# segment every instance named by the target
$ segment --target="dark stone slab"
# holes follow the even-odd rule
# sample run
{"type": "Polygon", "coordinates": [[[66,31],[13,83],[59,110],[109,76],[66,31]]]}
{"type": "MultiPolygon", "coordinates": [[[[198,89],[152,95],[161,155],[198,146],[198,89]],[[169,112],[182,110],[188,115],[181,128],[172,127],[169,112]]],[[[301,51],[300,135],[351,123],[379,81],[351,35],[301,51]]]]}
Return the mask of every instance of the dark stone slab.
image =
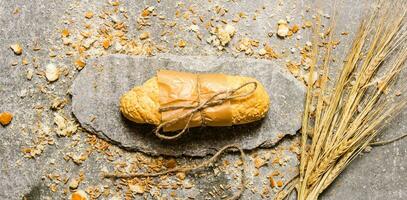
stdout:
{"type": "Polygon", "coordinates": [[[135,57],[119,55],[111,55],[98,58],[89,63],[87,67],[79,73],[72,86],[72,98],[73,112],[83,127],[89,131],[110,142],[126,149],[140,151],[154,155],[168,155],[177,156],[181,155],[200,156],[213,153],[218,149],[227,144],[238,143],[245,149],[253,149],[257,147],[269,147],[275,144],[285,135],[293,135],[300,127],[305,91],[304,86],[280,66],[276,66],[271,61],[251,59],[243,59],[208,57],[203,56],[197,57],[166,55],[155,57],[135,57]],[[189,133],[179,140],[170,142],[158,140],[153,133],[153,126],[133,123],[123,117],[119,110],[119,97],[134,86],[139,85],[154,75],[158,69],[168,69],[181,71],[223,73],[254,77],[264,84],[270,95],[271,107],[267,116],[264,120],[249,124],[229,127],[215,128],[210,127],[190,129],[189,133]]]}

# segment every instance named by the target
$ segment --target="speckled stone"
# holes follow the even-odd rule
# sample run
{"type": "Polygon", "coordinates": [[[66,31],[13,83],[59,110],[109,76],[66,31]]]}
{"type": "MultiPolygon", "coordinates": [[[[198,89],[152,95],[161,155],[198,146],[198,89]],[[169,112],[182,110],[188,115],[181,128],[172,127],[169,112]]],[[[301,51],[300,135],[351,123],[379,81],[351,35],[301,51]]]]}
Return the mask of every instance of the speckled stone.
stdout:
{"type": "MultiPolygon", "coordinates": [[[[73,31],[83,29],[84,12],[92,10],[96,14],[107,4],[106,0],[84,1],[46,0],[27,1],[0,1],[0,67],[0,111],[10,111],[14,116],[12,123],[4,127],[0,126],[0,199],[19,200],[26,198],[31,200],[46,199],[68,199],[71,194],[64,194],[62,189],[69,189],[68,183],[59,183],[59,192],[51,192],[48,186],[53,182],[47,178],[43,179],[46,174],[59,174],[65,177],[73,178],[78,177],[79,170],[85,172],[86,180],[81,183],[78,189],[84,190],[89,187],[107,185],[113,188],[111,181],[100,179],[100,172],[105,168],[111,166],[101,154],[94,153],[80,166],[63,158],[68,154],[84,152],[89,147],[86,143],[72,148],[72,139],[56,138],[56,145],[47,146],[43,154],[33,159],[22,158],[21,150],[29,145],[36,135],[31,133],[25,134],[25,130],[29,130],[38,122],[37,105],[43,105],[47,108],[50,104],[50,98],[39,90],[38,86],[45,86],[52,95],[68,98],[67,91],[76,75],[75,72],[52,83],[36,75],[37,70],[31,60],[35,57],[40,70],[50,62],[74,68],[75,56],[64,56],[64,52],[58,52],[58,57],[50,58],[49,49],[63,45],[59,34],[63,27],[73,31]],[[16,56],[10,48],[10,44],[20,43],[23,48],[22,56],[16,56]],[[14,66],[10,63],[20,62],[25,57],[31,64],[14,66]],[[27,81],[27,70],[34,72],[32,77],[27,81]],[[41,50],[33,51],[34,44],[39,44],[41,50]],[[27,94],[23,99],[19,93],[26,90],[27,94]],[[75,23],[69,24],[63,23],[72,18],[75,23]]],[[[280,39],[275,36],[278,20],[290,18],[290,27],[295,24],[302,25],[304,21],[315,15],[312,8],[318,8],[323,14],[336,15],[335,37],[340,43],[332,53],[337,62],[332,63],[332,75],[339,73],[341,62],[351,45],[362,17],[374,3],[368,0],[347,0],[339,1],[335,4],[330,1],[292,0],[282,1],[248,0],[235,1],[213,0],[211,4],[206,0],[184,1],[187,9],[192,4],[198,13],[203,15],[205,20],[218,19],[216,13],[210,11],[217,5],[229,9],[224,18],[229,22],[240,12],[245,12],[249,16],[232,25],[238,30],[229,45],[221,54],[231,56],[236,53],[233,48],[237,41],[245,37],[259,40],[259,45],[268,44],[280,53],[285,50],[287,57],[273,60],[274,66],[284,66],[287,60],[299,62],[298,48],[294,54],[289,50],[310,40],[307,29],[302,29],[292,38],[280,39]],[[339,35],[345,31],[350,35],[339,35]],[[270,33],[275,33],[272,37],[266,36],[270,33]],[[251,19],[256,14],[256,20],[251,19]]],[[[402,200],[407,199],[407,158],[407,140],[405,139],[388,145],[374,148],[370,153],[366,153],[355,159],[330,187],[321,196],[321,200],[332,200],[387,199],[402,200]]],[[[203,36],[203,41],[199,40],[193,32],[181,32],[174,28],[175,37],[164,36],[163,42],[159,33],[164,30],[160,18],[145,30],[151,33],[150,38],[156,42],[169,43],[168,52],[172,54],[201,56],[208,55],[218,55],[219,51],[205,41],[210,35],[202,26],[200,30],[203,36]],[[170,47],[176,43],[180,37],[188,43],[185,48],[170,47]]],[[[269,188],[267,176],[276,170],[280,171],[286,182],[297,174],[298,156],[287,150],[284,154],[289,161],[286,165],[272,165],[272,157],[267,165],[260,168],[258,177],[251,169],[246,175],[250,184],[241,199],[272,199],[278,189],[269,188]],[[264,198],[261,192],[265,188],[270,190],[270,197],[264,198]]],[[[182,199],[190,197],[197,199],[214,198],[207,193],[215,186],[237,183],[233,176],[240,172],[216,175],[211,170],[203,177],[187,175],[186,181],[195,184],[193,188],[176,190],[151,188],[151,193],[147,193],[135,199],[157,199],[151,194],[158,191],[164,198],[171,199],[170,193],[175,191],[182,199]]],[[[140,11],[150,6],[155,6],[157,12],[183,27],[190,27],[191,21],[181,17],[177,18],[173,15],[179,9],[177,1],[166,1],[148,0],[144,1],[120,0],[120,6],[128,10],[129,39],[137,37],[141,32],[136,27],[140,11]]],[[[407,112],[405,111],[392,122],[382,134],[384,140],[394,138],[407,131],[407,112]]],[[[44,109],[41,121],[52,128],[54,114],[52,110],[44,109]]],[[[287,137],[275,146],[288,149],[297,137],[287,137]]],[[[276,148],[258,148],[247,153],[265,155],[276,148]]],[[[235,153],[222,156],[222,161],[234,163],[238,157],[235,153]]],[[[123,51],[125,47],[114,43],[111,48],[115,52],[123,51]]],[[[98,199],[122,199],[122,195],[105,197],[102,195],[98,199]]],[[[64,108],[64,113],[69,115],[72,106],[69,102],[64,108]]],[[[85,141],[87,133],[80,130],[76,133],[85,141]]],[[[131,157],[132,152],[123,151],[123,160],[131,157]]],[[[247,162],[248,166],[253,169],[252,159],[248,155],[247,162]]],[[[177,158],[198,161],[203,159],[177,158]]],[[[238,57],[245,57],[244,53],[238,53],[238,57]]],[[[404,85],[405,80],[397,81],[404,85]]],[[[330,22],[324,17],[323,21],[330,22]]]]}

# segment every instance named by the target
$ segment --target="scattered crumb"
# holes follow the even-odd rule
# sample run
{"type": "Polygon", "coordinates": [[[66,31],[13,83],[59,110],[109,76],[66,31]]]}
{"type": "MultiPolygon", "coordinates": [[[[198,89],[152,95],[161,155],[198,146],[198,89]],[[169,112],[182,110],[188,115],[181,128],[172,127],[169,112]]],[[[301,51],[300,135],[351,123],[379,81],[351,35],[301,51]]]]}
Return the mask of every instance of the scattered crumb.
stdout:
{"type": "MultiPolygon", "coordinates": [[[[259,41],[257,40],[251,39],[246,37],[239,40],[239,41],[235,46],[236,51],[239,52],[243,52],[247,55],[252,55],[254,53],[253,48],[255,48],[259,46],[259,41]]],[[[266,49],[264,50],[267,51],[266,49]]],[[[264,52],[266,53],[268,52],[264,52]]]]}
{"type": "Polygon", "coordinates": [[[273,175],[271,175],[267,178],[269,178],[270,187],[273,188],[277,185],[276,184],[274,180],[273,175]]]}
{"type": "Polygon", "coordinates": [[[68,37],[70,34],[69,30],[67,29],[63,29],[61,32],[62,37],[68,37]]]}
{"type": "Polygon", "coordinates": [[[288,36],[290,30],[289,29],[288,24],[286,20],[279,20],[278,23],[277,35],[282,38],[283,38],[287,36],[288,36]]]}
{"type": "Polygon", "coordinates": [[[4,126],[8,125],[12,120],[13,119],[13,115],[11,113],[7,112],[3,112],[1,113],[0,114],[0,124],[2,124],[4,126]]]}
{"type": "Polygon", "coordinates": [[[69,184],[69,188],[72,190],[74,190],[78,188],[79,184],[79,180],[75,178],[71,180],[69,184]]]}
{"type": "Polygon", "coordinates": [[[54,113],[54,122],[57,126],[57,127],[56,131],[58,136],[70,136],[74,134],[77,131],[78,125],[76,125],[73,121],[69,121],[60,114],[58,113],[54,113]]]}
{"type": "Polygon", "coordinates": [[[26,76],[27,80],[31,80],[33,76],[33,70],[32,69],[28,69],[27,71],[27,75],[26,76]]]}
{"type": "Polygon", "coordinates": [[[304,22],[304,27],[308,28],[312,27],[312,21],[308,20],[304,22]]]}
{"type": "Polygon", "coordinates": [[[59,79],[60,72],[56,65],[52,63],[50,63],[46,65],[45,73],[46,77],[49,82],[53,82],[59,79]]]}
{"type": "Polygon", "coordinates": [[[75,64],[76,69],[81,70],[86,66],[86,64],[83,60],[79,59],[77,59],[74,64],[75,64]]]}
{"type": "Polygon", "coordinates": [[[178,45],[180,48],[184,48],[186,45],[186,41],[181,39],[181,40],[178,41],[178,45]]]}
{"type": "Polygon", "coordinates": [[[297,33],[299,30],[299,26],[295,24],[295,26],[294,24],[291,28],[291,30],[293,33],[297,33]]]}
{"type": "Polygon", "coordinates": [[[268,45],[265,45],[263,49],[264,49],[265,54],[264,55],[265,58],[270,59],[276,59],[280,56],[268,45]]]}
{"type": "Polygon", "coordinates": [[[22,61],[22,65],[28,65],[29,63],[27,59],[25,58],[23,58],[22,61]]]}
{"type": "Polygon", "coordinates": [[[257,168],[258,169],[266,164],[265,160],[259,157],[256,157],[254,160],[254,164],[255,168],[257,168]]]}
{"type": "Polygon", "coordinates": [[[277,185],[278,187],[282,187],[283,185],[283,183],[280,179],[278,182],[277,180],[277,185]]]}
{"type": "Polygon", "coordinates": [[[144,186],[143,186],[139,184],[131,184],[130,183],[129,188],[133,193],[138,194],[143,194],[145,191],[144,186]]]}
{"type": "Polygon", "coordinates": [[[111,43],[109,39],[105,39],[103,42],[103,44],[102,44],[104,49],[108,49],[111,45],[111,43]]]}
{"type": "Polygon", "coordinates": [[[23,50],[21,45],[19,43],[15,43],[17,44],[10,45],[10,47],[16,55],[21,55],[23,50]]]}
{"type": "Polygon", "coordinates": [[[149,32],[142,32],[144,33],[140,34],[139,39],[142,40],[148,39],[150,36],[149,32]]]}
{"type": "Polygon", "coordinates": [[[293,62],[289,61],[286,65],[287,68],[291,73],[292,74],[297,77],[297,75],[298,77],[300,73],[300,69],[299,64],[297,64],[293,62]]]}
{"type": "Polygon", "coordinates": [[[186,176],[187,175],[183,172],[180,172],[176,174],[177,178],[181,180],[184,180],[186,176]]]}
{"type": "Polygon", "coordinates": [[[69,102],[65,99],[59,98],[54,98],[51,103],[51,109],[54,110],[58,110],[64,108],[64,106],[69,102]]]}
{"type": "Polygon", "coordinates": [[[215,32],[217,36],[220,41],[222,46],[224,46],[228,44],[229,43],[236,32],[236,28],[229,24],[225,25],[227,26],[221,27],[217,27],[216,31],[215,32]]]}
{"type": "Polygon", "coordinates": [[[93,12],[89,11],[85,13],[85,17],[88,19],[90,19],[94,16],[93,12]]]}
{"type": "Polygon", "coordinates": [[[213,35],[207,39],[207,42],[218,48],[219,50],[223,50],[226,45],[231,41],[236,32],[236,28],[229,24],[228,24],[224,26],[217,26],[216,28],[212,29],[210,33],[213,35]]]}
{"type": "Polygon", "coordinates": [[[72,200],[87,200],[89,199],[85,191],[81,190],[79,190],[77,191],[73,193],[72,192],[71,199],[72,200]]]}

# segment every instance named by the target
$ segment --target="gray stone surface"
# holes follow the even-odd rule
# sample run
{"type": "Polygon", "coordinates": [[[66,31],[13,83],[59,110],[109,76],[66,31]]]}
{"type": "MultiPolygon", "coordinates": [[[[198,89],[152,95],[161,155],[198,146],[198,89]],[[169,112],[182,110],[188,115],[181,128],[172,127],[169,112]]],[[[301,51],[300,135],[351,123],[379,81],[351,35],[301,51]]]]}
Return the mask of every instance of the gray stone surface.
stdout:
{"type": "Polygon", "coordinates": [[[165,155],[178,156],[182,155],[197,156],[203,156],[214,153],[225,145],[235,143],[240,144],[244,149],[249,150],[259,147],[271,147],[286,135],[294,135],[301,126],[301,122],[305,93],[305,87],[286,70],[269,61],[252,59],[239,59],[223,57],[196,57],[165,55],[153,57],[140,57],[117,55],[111,55],[98,58],[90,62],[88,67],[81,71],[73,83],[72,90],[72,101],[73,113],[84,128],[113,143],[128,150],[136,150],[155,155],[165,155]],[[159,140],[153,133],[153,127],[130,122],[123,117],[119,110],[119,99],[122,94],[152,77],[161,69],[167,69],[181,71],[216,73],[221,73],[253,77],[260,81],[265,87],[270,96],[271,103],[269,112],[263,120],[246,125],[227,127],[217,127],[193,128],[179,140],[170,142],[159,140]]]}
{"type": "MultiPolygon", "coordinates": [[[[62,199],[69,199],[70,191],[64,192],[68,187],[67,183],[48,179],[47,174],[57,174],[64,178],[75,178],[83,171],[86,178],[78,187],[83,190],[89,187],[104,188],[105,186],[127,192],[125,188],[116,187],[110,181],[101,179],[99,173],[105,168],[111,169],[113,164],[108,162],[104,153],[95,151],[80,166],[65,158],[68,154],[79,155],[87,151],[90,147],[86,141],[89,134],[80,130],[71,138],[59,138],[53,131],[50,137],[55,140],[55,144],[46,146],[42,153],[34,159],[24,158],[21,149],[30,146],[37,138],[36,132],[32,131],[39,121],[52,129],[54,111],[48,109],[54,96],[69,99],[67,92],[77,74],[74,69],[73,62],[78,57],[66,55],[65,52],[74,50],[61,44],[60,30],[65,27],[70,29],[74,41],[79,29],[83,31],[85,22],[91,24],[92,29],[99,28],[105,22],[96,15],[104,10],[111,10],[106,0],[89,1],[45,0],[26,1],[14,0],[1,0],[0,6],[0,111],[13,112],[15,118],[8,127],[0,127],[0,199],[21,200],[23,196],[33,200],[62,199]],[[41,75],[37,75],[50,61],[69,69],[69,74],[63,76],[55,83],[48,83],[41,75]],[[20,41],[24,48],[22,56],[15,56],[8,46],[20,41]],[[95,15],[92,20],[84,21],[84,11],[94,11],[95,15]],[[27,70],[34,70],[34,77],[30,82],[26,78],[27,70]],[[48,187],[56,183],[58,191],[53,192],[48,187]],[[37,43],[42,48],[38,51],[33,51],[32,47],[37,43]],[[29,64],[21,65],[22,58],[28,58],[29,64]],[[50,57],[51,51],[58,56],[50,57]],[[24,90],[26,95],[20,97],[24,90]]],[[[130,0],[122,0],[119,7],[128,10],[128,18],[120,17],[129,25],[127,38],[137,38],[141,31],[137,29],[136,21],[142,9],[154,5],[158,14],[177,24],[172,35],[160,36],[160,32],[165,29],[162,20],[156,19],[145,30],[149,31],[154,41],[169,46],[167,52],[175,55],[216,56],[236,56],[242,58],[249,57],[242,53],[236,53],[232,48],[241,38],[246,37],[259,40],[259,49],[264,44],[269,44],[279,53],[286,52],[283,58],[272,60],[275,65],[284,66],[287,60],[298,61],[301,56],[298,49],[295,53],[290,53],[290,48],[301,46],[309,40],[308,31],[302,29],[294,36],[301,35],[302,39],[298,40],[294,38],[284,40],[267,36],[270,31],[276,31],[277,20],[289,17],[292,24],[302,24],[304,19],[311,19],[314,7],[333,17],[334,13],[334,1],[294,0],[267,1],[263,0],[238,0],[233,1],[217,0],[203,0],[185,1],[185,6],[181,9],[176,6],[180,1],[165,0],[160,3],[155,0],[134,1],[130,0]],[[205,41],[209,34],[200,23],[203,40],[198,40],[193,32],[185,30],[192,23],[182,17],[175,17],[175,10],[185,11],[190,5],[206,20],[213,18],[212,22],[222,24],[218,19],[222,18],[213,11],[217,5],[229,10],[224,17],[229,23],[239,11],[246,13],[247,17],[234,24],[238,31],[225,51],[220,52],[205,41]],[[187,40],[187,46],[183,49],[174,47],[179,38],[187,40]]],[[[402,200],[407,199],[406,183],[407,149],[407,139],[393,144],[375,148],[371,152],[358,157],[331,186],[327,192],[321,195],[321,199],[338,200],[361,200],[389,199],[402,200]]],[[[340,40],[340,45],[332,52],[338,62],[333,63],[332,74],[337,73],[340,61],[349,47],[362,16],[373,3],[369,0],[343,0],[336,3],[336,38],[340,40]],[[341,36],[340,32],[349,32],[349,36],[341,36]]],[[[270,189],[269,197],[263,199],[272,199],[278,188],[271,189],[268,185],[267,177],[274,169],[283,172],[285,182],[295,175],[298,162],[296,155],[291,153],[285,156],[289,161],[286,165],[272,164],[274,154],[256,177],[251,171],[249,177],[250,186],[246,191],[242,199],[262,199],[260,193],[264,189],[270,189]]],[[[177,190],[177,197],[195,196],[199,199],[207,198],[211,187],[220,183],[234,184],[233,172],[216,176],[208,170],[207,178],[187,176],[187,180],[197,185],[196,189],[191,190],[183,189],[177,190]]],[[[391,138],[406,132],[406,113],[402,113],[383,134],[382,138],[391,138]]],[[[140,153],[123,151],[113,146],[105,151],[109,153],[115,152],[114,160],[130,162],[140,153]]],[[[289,148],[292,141],[285,138],[275,148],[261,148],[250,151],[249,156],[266,154],[278,148],[289,148]]],[[[136,195],[133,199],[155,199],[151,193],[136,195]]],[[[170,198],[171,188],[159,191],[155,187],[151,190],[161,192],[163,197],[170,198]]],[[[71,120],[71,102],[61,110],[71,120]]],[[[234,162],[238,156],[231,154],[224,157],[222,162],[227,161],[234,162]]],[[[176,160],[181,163],[202,160],[182,157],[176,160]]],[[[249,167],[253,170],[253,161],[248,157],[249,167]]],[[[106,197],[102,195],[97,199],[112,199],[113,195],[106,197]]],[[[99,56],[92,53],[92,58],[99,56]]],[[[324,22],[330,21],[323,17],[324,22]]]]}

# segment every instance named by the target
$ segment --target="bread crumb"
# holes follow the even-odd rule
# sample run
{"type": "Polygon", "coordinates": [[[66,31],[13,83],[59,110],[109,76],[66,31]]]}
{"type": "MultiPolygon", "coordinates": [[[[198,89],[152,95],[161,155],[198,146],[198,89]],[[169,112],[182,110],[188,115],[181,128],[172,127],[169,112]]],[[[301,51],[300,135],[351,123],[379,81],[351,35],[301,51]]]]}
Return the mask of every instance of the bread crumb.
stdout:
{"type": "Polygon", "coordinates": [[[77,189],[79,185],[79,181],[76,179],[72,179],[69,184],[69,188],[72,190],[73,190],[77,189]]]}
{"type": "Polygon", "coordinates": [[[305,21],[304,25],[307,29],[308,28],[312,27],[312,22],[308,20],[306,21],[305,21]]]}
{"type": "Polygon", "coordinates": [[[277,185],[278,187],[282,187],[283,185],[283,183],[280,179],[278,182],[277,180],[277,185]]]}
{"type": "Polygon", "coordinates": [[[142,40],[148,39],[150,36],[149,32],[144,32],[140,34],[139,39],[142,40]]]}
{"type": "Polygon", "coordinates": [[[12,120],[13,119],[13,115],[11,113],[7,112],[3,112],[1,113],[0,114],[0,124],[2,124],[4,126],[8,125],[12,120]]]}
{"type": "Polygon", "coordinates": [[[293,33],[297,33],[299,30],[299,26],[295,24],[294,26],[293,24],[293,28],[292,26],[291,30],[293,33]]]}
{"type": "Polygon", "coordinates": [[[51,82],[58,80],[59,78],[60,73],[59,70],[55,64],[51,63],[50,62],[47,66],[46,64],[45,74],[48,81],[51,82]]]}
{"type": "Polygon", "coordinates": [[[288,37],[289,32],[289,28],[287,24],[287,21],[285,20],[279,20],[278,22],[278,26],[277,35],[282,38],[286,37],[287,35],[288,37]]]}
{"type": "Polygon", "coordinates": [[[71,199],[72,200],[86,200],[90,199],[88,198],[86,193],[82,190],[79,190],[77,191],[73,193],[72,192],[71,199]]]}
{"type": "Polygon", "coordinates": [[[68,37],[70,34],[69,30],[67,29],[63,29],[61,32],[62,37],[68,37]]]}
{"type": "Polygon", "coordinates": [[[102,45],[104,49],[108,49],[111,45],[111,43],[109,39],[106,39],[104,40],[102,45]]]}
{"type": "Polygon", "coordinates": [[[74,64],[75,64],[76,68],[79,70],[83,69],[86,65],[86,64],[83,60],[79,59],[77,60],[76,60],[74,64]]]}
{"type": "Polygon", "coordinates": [[[15,43],[17,44],[10,45],[10,47],[16,55],[21,55],[23,50],[20,44],[19,43],[15,43]]]}
{"type": "Polygon", "coordinates": [[[138,194],[143,194],[145,190],[144,188],[145,187],[139,184],[131,184],[130,183],[129,188],[133,193],[138,194]]]}
{"type": "Polygon", "coordinates": [[[27,80],[31,80],[33,76],[33,70],[32,69],[28,69],[27,71],[27,75],[26,76],[27,80]]]}
{"type": "Polygon", "coordinates": [[[228,44],[229,43],[236,32],[236,28],[229,24],[228,24],[224,27],[218,27],[216,31],[216,34],[221,43],[222,46],[224,46],[228,44]]]}
{"type": "Polygon", "coordinates": [[[94,16],[93,12],[89,11],[85,13],[85,17],[88,19],[90,19],[94,16]]]}
{"type": "Polygon", "coordinates": [[[180,172],[176,174],[177,178],[181,180],[184,180],[186,176],[187,175],[183,172],[180,172]]]}
{"type": "Polygon", "coordinates": [[[181,39],[180,41],[179,39],[178,45],[180,48],[184,48],[186,45],[186,41],[181,39]]]}
{"type": "Polygon", "coordinates": [[[255,168],[259,169],[261,167],[266,164],[265,160],[261,159],[263,158],[257,157],[254,159],[254,162],[255,168]]]}
{"type": "Polygon", "coordinates": [[[267,178],[269,178],[270,186],[272,188],[273,188],[277,185],[276,184],[274,180],[273,175],[271,175],[267,178]]]}

